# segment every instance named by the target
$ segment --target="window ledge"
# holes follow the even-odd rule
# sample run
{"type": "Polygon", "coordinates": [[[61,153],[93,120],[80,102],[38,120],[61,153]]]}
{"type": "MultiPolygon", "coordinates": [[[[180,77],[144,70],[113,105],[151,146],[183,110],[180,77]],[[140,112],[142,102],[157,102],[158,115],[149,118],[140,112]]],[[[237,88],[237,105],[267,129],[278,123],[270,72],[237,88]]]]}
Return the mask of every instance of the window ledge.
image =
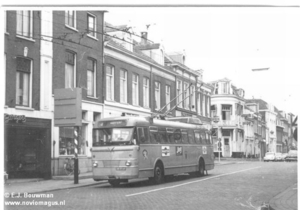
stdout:
{"type": "Polygon", "coordinates": [[[65,23],[65,27],[66,27],[74,31],[78,32],[79,31],[75,28],[66,24],[65,23]]]}
{"type": "Polygon", "coordinates": [[[17,106],[14,108],[21,110],[34,111],[34,109],[29,107],[17,106]]]}
{"type": "Polygon", "coordinates": [[[9,32],[5,32],[6,35],[10,35],[9,32]]]}
{"type": "Polygon", "coordinates": [[[99,99],[99,97],[89,96],[87,96],[87,98],[94,99],[99,99]]]}
{"type": "Polygon", "coordinates": [[[20,35],[16,35],[16,37],[22,39],[33,42],[36,42],[34,39],[26,37],[20,35]]]}
{"type": "Polygon", "coordinates": [[[99,41],[96,37],[91,35],[87,34],[87,38],[88,37],[95,40],[95,41],[99,41]]]}

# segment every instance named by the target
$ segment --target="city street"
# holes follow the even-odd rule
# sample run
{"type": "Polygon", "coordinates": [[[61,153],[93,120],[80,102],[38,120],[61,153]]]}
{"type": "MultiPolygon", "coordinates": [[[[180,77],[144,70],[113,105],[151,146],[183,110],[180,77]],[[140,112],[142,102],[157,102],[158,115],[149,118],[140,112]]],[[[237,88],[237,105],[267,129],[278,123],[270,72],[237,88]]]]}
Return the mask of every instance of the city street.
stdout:
{"type": "Polygon", "coordinates": [[[54,209],[58,208],[63,209],[181,209],[222,210],[227,209],[229,210],[256,209],[264,203],[268,203],[271,199],[293,185],[297,182],[297,163],[277,162],[250,162],[237,162],[236,164],[220,165],[216,165],[214,170],[210,171],[207,176],[197,178],[186,175],[181,175],[167,180],[164,184],[158,185],[152,185],[146,180],[134,180],[115,188],[106,183],[101,183],[97,185],[67,190],[52,191],[46,194],[52,194],[53,198],[9,198],[4,201],[64,201],[64,205],[60,206],[35,206],[29,205],[20,207],[12,206],[5,206],[5,209],[54,209]]]}

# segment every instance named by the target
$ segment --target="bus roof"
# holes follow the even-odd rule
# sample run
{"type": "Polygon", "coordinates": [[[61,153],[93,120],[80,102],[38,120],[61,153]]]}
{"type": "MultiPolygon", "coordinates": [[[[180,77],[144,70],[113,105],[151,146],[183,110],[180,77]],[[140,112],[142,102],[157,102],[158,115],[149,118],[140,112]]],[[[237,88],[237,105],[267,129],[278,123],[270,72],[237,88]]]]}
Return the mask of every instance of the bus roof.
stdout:
{"type": "Polygon", "coordinates": [[[120,117],[104,118],[98,121],[94,124],[94,128],[107,127],[122,127],[127,126],[125,127],[138,126],[158,126],[169,127],[187,129],[207,129],[207,127],[206,126],[193,124],[186,123],[175,121],[170,121],[157,119],[149,117],[138,117],[132,116],[128,117],[127,116],[123,117],[120,117]]]}

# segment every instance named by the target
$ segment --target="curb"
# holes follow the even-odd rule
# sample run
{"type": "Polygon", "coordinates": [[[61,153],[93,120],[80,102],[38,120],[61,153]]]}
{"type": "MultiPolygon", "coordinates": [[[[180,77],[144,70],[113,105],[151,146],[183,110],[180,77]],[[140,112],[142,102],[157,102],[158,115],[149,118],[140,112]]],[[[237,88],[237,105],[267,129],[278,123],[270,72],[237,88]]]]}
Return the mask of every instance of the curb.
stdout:
{"type": "Polygon", "coordinates": [[[296,183],[287,188],[282,192],[278,194],[272,198],[271,198],[269,202],[270,210],[276,210],[275,208],[270,205],[274,205],[272,204],[275,203],[275,200],[279,199],[281,196],[294,189],[291,189],[296,185],[297,187],[297,183],[296,183]]]}

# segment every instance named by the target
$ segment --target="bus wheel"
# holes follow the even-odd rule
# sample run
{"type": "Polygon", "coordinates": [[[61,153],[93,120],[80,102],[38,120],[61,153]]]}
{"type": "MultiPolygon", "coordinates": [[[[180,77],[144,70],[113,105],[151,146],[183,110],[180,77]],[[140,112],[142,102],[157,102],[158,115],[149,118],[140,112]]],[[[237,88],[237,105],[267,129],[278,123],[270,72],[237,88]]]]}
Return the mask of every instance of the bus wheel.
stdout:
{"type": "Polygon", "coordinates": [[[120,180],[108,180],[108,182],[109,182],[111,186],[116,187],[118,187],[120,184],[120,180]]]}
{"type": "Polygon", "coordinates": [[[204,161],[202,159],[199,161],[199,165],[198,176],[200,177],[204,176],[204,172],[205,170],[204,165],[204,161]]]}
{"type": "Polygon", "coordinates": [[[153,180],[155,184],[161,184],[164,180],[164,175],[163,168],[162,164],[159,163],[155,165],[154,172],[154,180],[153,180]]]}

